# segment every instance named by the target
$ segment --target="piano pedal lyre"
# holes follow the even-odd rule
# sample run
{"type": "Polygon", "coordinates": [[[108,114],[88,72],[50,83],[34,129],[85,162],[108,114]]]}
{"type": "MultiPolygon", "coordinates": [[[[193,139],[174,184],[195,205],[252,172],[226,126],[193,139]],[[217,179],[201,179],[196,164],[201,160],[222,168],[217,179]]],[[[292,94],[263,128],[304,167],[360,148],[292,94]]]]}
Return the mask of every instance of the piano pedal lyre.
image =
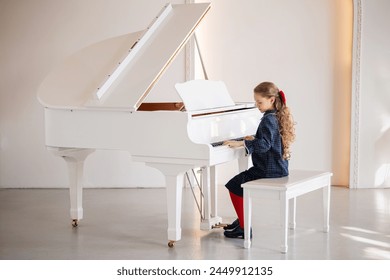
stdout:
{"type": "Polygon", "coordinates": [[[221,223],[221,218],[217,217],[209,217],[210,213],[206,215],[205,202],[204,190],[203,181],[203,176],[208,176],[203,174],[204,168],[200,168],[196,173],[194,169],[185,173],[186,177],[192,193],[200,215],[201,225],[201,229],[207,230],[219,228],[222,228],[228,224],[221,223]],[[196,189],[199,189],[199,199],[195,193],[196,189]],[[198,180],[197,173],[198,173],[200,178],[198,180]],[[192,181],[190,175],[192,175],[192,181]],[[208,215],[208,217],[205,216],[208,215]]]}

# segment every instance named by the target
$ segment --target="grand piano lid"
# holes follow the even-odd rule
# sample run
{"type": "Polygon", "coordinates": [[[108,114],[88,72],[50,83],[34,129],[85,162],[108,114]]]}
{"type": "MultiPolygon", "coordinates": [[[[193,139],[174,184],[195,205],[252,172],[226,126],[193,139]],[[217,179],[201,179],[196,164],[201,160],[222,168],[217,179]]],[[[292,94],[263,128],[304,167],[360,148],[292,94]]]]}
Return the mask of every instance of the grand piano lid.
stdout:
{"type": "Polygon", "coordinates": [[[198,3],[196,4],[167,4],[146,30],[136,33],[132,33],[100,42],[84,49],[73,55],[48,75],[41,85],[38,91],[38,98],[43,106],[51,108],[98,108],[136,110],[141,104],[161,76],[188,40],[210,8],[210,3],[198,3]]]}

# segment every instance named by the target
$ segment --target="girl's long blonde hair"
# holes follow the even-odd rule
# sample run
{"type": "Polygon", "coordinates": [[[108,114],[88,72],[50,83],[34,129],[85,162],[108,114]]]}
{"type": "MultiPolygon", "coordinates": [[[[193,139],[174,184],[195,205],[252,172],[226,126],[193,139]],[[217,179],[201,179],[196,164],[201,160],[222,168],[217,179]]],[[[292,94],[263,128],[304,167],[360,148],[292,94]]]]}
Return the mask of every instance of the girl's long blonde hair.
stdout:
{"type": "Polygon", "coordinates": [[[279,130],[282,138],[283,156],[284,159],[290,159],[290,147],[292,143],[295,139],[295,123],[289,108],[286,106],[286,102],[285,97],[283,92],[281,92],[275,84],[271,82],[262,82],[254,88],[254,94],[260,94],[262,97],[267,98],[275,97],[274,108],[275,106],[276,114],[279,124],[279,130]]]}

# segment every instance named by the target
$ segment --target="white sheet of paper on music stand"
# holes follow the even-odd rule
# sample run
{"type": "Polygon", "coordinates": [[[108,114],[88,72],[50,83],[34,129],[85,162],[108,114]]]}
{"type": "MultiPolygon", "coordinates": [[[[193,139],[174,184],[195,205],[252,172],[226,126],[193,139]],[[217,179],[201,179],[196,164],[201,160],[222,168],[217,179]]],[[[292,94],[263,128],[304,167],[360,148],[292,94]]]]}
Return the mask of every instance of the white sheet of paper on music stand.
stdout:
{"type": "Polygon", "coordinates": [[[175,85],[175,87],[183,102],[187,111],[194,111],[214,108],[223,107],[234,106],[235,104],[228,92],[226,85],[221,81],[199,80],[193,80],[183,83],[179,83],[175,85]]]}

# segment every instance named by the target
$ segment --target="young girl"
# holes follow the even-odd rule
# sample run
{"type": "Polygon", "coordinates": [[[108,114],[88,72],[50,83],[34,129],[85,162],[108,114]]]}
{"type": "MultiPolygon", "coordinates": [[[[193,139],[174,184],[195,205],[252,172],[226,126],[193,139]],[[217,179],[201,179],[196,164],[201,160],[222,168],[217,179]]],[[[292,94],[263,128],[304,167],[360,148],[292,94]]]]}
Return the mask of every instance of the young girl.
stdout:
{"type": "Polygon", "coordinates": [[[264,113],[255,136],[246,136],[243,141],[227,141],[223,144],[231,148],[244,146],[247,153],[252,155],[253,166],[247,170],[238,174],[227,183],[226,187],[229,191],[232,202],[238,217],[233,223],[223,228],[225,229],[224,236],[231,238],[244,238],[243,192],[241,185],[246,182],[262,178],[274,178],[288,176],[288,161],[290,157],[290,145],[294,140],[295,136],[294,123],[292,116],[289,109],[286,105],[286,99],[284,93],[277,88],[276,85],[270,82],[263,82],[254,88],[254,99],[259,110],[264,113]]]}

